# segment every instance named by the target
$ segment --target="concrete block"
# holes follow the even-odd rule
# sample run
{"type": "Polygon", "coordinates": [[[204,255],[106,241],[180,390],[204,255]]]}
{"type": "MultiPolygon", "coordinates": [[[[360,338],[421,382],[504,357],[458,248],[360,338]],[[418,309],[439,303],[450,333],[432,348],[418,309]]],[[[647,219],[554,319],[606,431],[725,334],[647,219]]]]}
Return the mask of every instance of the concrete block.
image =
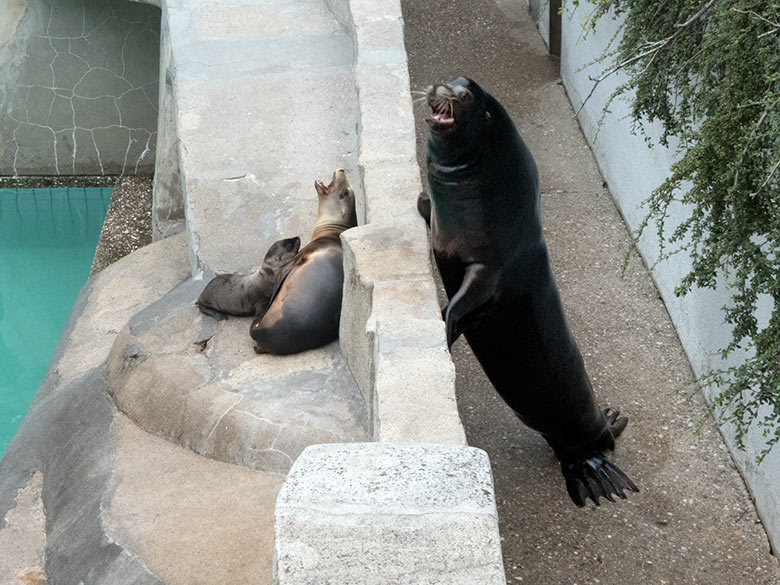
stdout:
{"type": "Polygon", "coordinates": [[[372,312],[374,282],[360,272],[358,264],[362,259],[363,251],[357,248],[360,244],[360,234],[365,230],[364,226],[342,233],[341,238],[344,257],[344,281],[342,305],[342,312],[339,325],[339,345],[366,403],[370,407],[372,400],[374,380],[373,373],[374,338],[373,331],[369,330],[368,322],[372,312]]]}
{"type": "Polygon", "coordinates": [[[364,19],[358,27],[357,42],[358,46],[357,65],[387,65],[394,64],[406,67],[407,58],[403,43],[403,29],[399,18],[393,18],[390,14],[382,17],[371,19],[364,19]]]}
{"type": "Polygon", "coordinates": [[[391,584],[424,585],[500,585],[505,583],[491,473],[487,454],[475,448],[432,445],[396,445],[371,443],[355,445],[324,445],[309,447],[297,461],[280,491],[276,506],[274,579],[277,585],[386,585],[391,584]]]}
{"type": "Polygon", "coordinates": [[[256,39],[288,36],[297,37],[314,36],[341,32],[341,28],[320,0],[298,0],[294,2],[287,0],[273,0],[265,3],[241,2],[226,5],[218,2],[206,3],[196,8],[192,13],[194,27],[200,37],[206,39],[239,39],[252,38],[256,39]]]}
{"type": "Polygon", "coordinates": [[[368,223],[401,226],[410,230],[410,236],[420,244],[428,248],[425,225],[416,208],[416,201],[422,189],[418,168],[414,162],[413,166],[408,160],[402,158],[398,160],[384,159],[365,164],[361,162],[361,173],[366,194],[366,214],[368,223]]]}
{"type": "Polygon", "coordinates": [[[405,157],[416,161],[416,148],[412,101],[409,86],[408,73],[405,64],[399,65],[392,65],[377,67],[356,67],[355,75],[360,94],[361,122],[360,142],[361,146],[361,163],[366,164],[376,155],[386,158],[395,157],[405,157]]]}
{"type": "Polygon", "coordinates": [[[306,73],[253,76],[247,75],[237,80],[226,80],[217,87],[205,87],[197,77],[182,83],[178,125],[183,146],[182,164],[185,177],[186,215],[197,265],[193,270],[234,271],[243,266],[257,264],[268,245],[280,237],[300,236],[306,241],[316,223],[317,201],[313,185],[318,178],[328,181],[334,169],[344,168],[359,194],[356,127],[357,97],[350,71],[338,69],[306,73]],[[310,136],[319,136],[309,144],[304,144],[295,136],[310,136]],[[337,102],[332,99],[334,92],[341,97],[337,102]],[[315,147],[314,142],[322,142],[325,146],[315,147]]]}
{"type": "Polygon", "coordinates": [[[162,239],[173,233],[177,233],[184,228],[184,203],[179,151],[179,139],[176,124],[176,98],[174,94],[174,85],[175,69],[173,60],[167,11],[164,11],[161,24],[160,75],[158,102],[159,106],[153,196],[152,227],[154,240],[162,239]]]}
{"type": "Polygon", "coordinates": [[[340,326],[340,345],[367,403],[373,404],[375,337],[375,325],[378,313],[389,323],[396,318],[412,316],[439,320],[439,311],[432,282],[427,248],[423,241],[409,237],[402,228],[370,224],[345,232],[342,236],[345,275],[344,288],[344,302],[340,326]],[[375,313],[375,304],[379,311],[375,313]]]}
{"type": "Polygon", "coordinates": [[[403,320],[394,318],[390,320],[377,320],[376,327],[374,396],[372,404],[374,439],[383,442],[419,442],[466,445],[466,437],[457,409],[455,389],[455,370],[446,346],[442,341],[444,337],[444,327],[441,320],[425,320],[410,318],[403,320]]]}
{"type": "Polygon", "coordinates": [[[400,19],[402,13],[400,0],[387,0],[380,3],[373,0],[350,0],[350,7],[352,12],[356,27],[362,27],[375,20],[391,18],[400,19]]]}
{"type": "Polygon", "coordinates": [[[413,233],[420,225],[414,225],[410,228],[399,221],[399,225],[392,225],[373,223],[342,233],[342,241],[345,247],[350,249],[351,256],[354,260],[354,266],[361,278],[373,282],[386,280],[416,278],[423,277],[431,279],[430,255],[427,242],[424,238],[413,237],[413,233]]]}

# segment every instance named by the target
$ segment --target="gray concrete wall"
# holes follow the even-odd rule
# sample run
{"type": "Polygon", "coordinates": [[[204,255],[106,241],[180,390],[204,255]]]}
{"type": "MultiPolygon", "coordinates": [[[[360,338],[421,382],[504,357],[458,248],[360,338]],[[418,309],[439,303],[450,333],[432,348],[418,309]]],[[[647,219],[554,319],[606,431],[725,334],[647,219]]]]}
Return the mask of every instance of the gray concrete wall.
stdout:
{"type": "Polygon", "coordinates": [[[0,175],[28,175],[131,174],[152,172],[154,168],[157,119],[160,11],[156,8],[122,0],[0,0],[0,88],[0,175]]]}
{"type": "MultiPolygon", "coordinates": [[[[668,175],[670,167],[677,155],[674,143],[668,149],[657,145],[650,149],[641,134],[633,134],[629,104],[618,99],[610,105],[610,114],[603,117],[603,110],[610,95],[625,80],[625,76],[615,75],[602,82],[577,117],[614,198],[630,229],[635,230],[648,212],[641,204],[668,175]]],[[[652,273],[695,373],[701,375],[710,369],[727,366],[719,357],[719,349],[728,345],[732,331],[723,321],[722,307],[730,301],[727,279],[723,278],[717,290],[695,289],[683,297],[675,296],[674,289],[691,267],[690,257],[679,253],[659,264],[659,243],[655,228],[651,227],[644,232],[638,246],[652,273]]],[[[596,31],[583,35],[584,24],[594,9],[594,5],[583,0],[576,9],[570,6],[563,15],[561,75],[575,110],[580,107],[592,88],[591,78],[600,75],[602,66],[590,64],[605,51],[607,45],[617,32],[620,21],[602,18],[596,31]]],[[[734,458],[753,495],[775,550],[780,547],[780,449],[776,448],[759,467],[754,459],[764,444],[760,429],[753,428],[747,438],[745,452],[736,448],[731,428],[721,428],[734,458]]],[[[688,209],[679,206],[671,210],[672,214],[666,225],[669,234],[687,215],[688,209]]],[[[759,322],[766,322],[770,307],[766,302],[759,312],[759,322]]],[[[648,136],[660,136],[661,128],[656,125],[646,125],[648,136]]],[[[710,390],[708,398],[712,400],[717,390],[710,390]]]]}

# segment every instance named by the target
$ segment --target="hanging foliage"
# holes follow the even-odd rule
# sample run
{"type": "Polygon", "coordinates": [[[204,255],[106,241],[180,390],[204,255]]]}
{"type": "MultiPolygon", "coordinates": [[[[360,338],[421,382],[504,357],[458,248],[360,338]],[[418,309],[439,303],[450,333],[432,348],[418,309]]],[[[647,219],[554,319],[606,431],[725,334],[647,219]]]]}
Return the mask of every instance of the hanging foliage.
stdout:
{"type": "Polygon", "coordinates": [[[614,62],[593,84],[621,70],[627,79],[610,98],[625,97],[630,101],[634,120],[641,129],[643,123],[657,121],[663,125],[662,145],[672,136],[678,138],[681,152],[668,177],[646,200],[648,214],[638,233],[654,224],[662,244],[662,259],[682,250],[692,258],[692,267],[674,292],[682,296],[695,287],[715,288],[719,274],[726,274],[732,302],[722,309],[725,321],[733,327],[732,340],[720,351],[724,360],[736,352],[749,356],[738,365],[716,369],[701,377],[702,384],[718,387],[716,403],[724,421],[733,423],[740,449],[749,425],[760,425],[766,442],[758,461],[780,440],[780,178],[780,8],[779,0],[598,0],[591,27],[605,14],[624,15],[625,19],[617,49],[605,57],[614,62]],[[691,214],[669,233],[667,228],[670,206],[682,202],[691,214]],[[762,296],[770,304],[769,322],[756,320],[756,306],[762,296]]]}

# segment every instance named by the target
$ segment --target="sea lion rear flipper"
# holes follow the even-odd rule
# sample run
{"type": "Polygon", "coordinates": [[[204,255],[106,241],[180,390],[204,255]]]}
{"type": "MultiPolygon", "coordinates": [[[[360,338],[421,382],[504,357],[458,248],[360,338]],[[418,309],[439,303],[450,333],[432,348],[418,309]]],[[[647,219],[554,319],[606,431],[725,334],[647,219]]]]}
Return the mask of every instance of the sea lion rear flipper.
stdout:
{"type": "Polygon", "coordinates": [[[490,269],[484,264],[473,263],[466,267],[461,285],[444,310],[444,315],[449,349],[458,337],[479,323],[481,315],[490,304],[493,298],[498,280],[496,272],[490,269]]]}
{"type": "Polygon", "coordinates": [[[626,427],[628,422],[628,417],[620,417],[620,412],[612,410],[611,408],[606,408],[603,412],[606,418],[609,429],[614,439],[617,439],[622,433],[626,427]]]}
{"type": "Polygon", "coordinates": [[[198,307],[202,313],[215,319],[219,321],[228,319],[228,316],[224,313],[212,308],[199,303],[196,303],[198,307]]]}
{"type": "Polygon", "coordinates": [[[626,499],[625,490],[636,492],[640,491],[630,478],[603,455],[597,454],[578,462],[562,462],[561,467],[566,483],[567,490],[571,498],[577,506],[584,507],[589,497],[598,507],[600,496],[608,500],[614,502],[612,495],[616,495],[622,499],[626,499]]]}

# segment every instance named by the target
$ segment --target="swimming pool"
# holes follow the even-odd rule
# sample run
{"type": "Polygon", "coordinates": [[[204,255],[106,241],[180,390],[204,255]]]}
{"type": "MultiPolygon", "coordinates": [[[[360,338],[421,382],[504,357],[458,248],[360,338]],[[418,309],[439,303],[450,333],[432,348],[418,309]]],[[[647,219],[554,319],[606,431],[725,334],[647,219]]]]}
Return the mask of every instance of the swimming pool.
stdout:
{"type": "Polygon", "coordinates": [[[77,294],[88,278],[97,244],[112,192],[111,187],[78,188],[0,189],[0,457],[5,452],[21,422],[46,372],[50,359],[72,309],[77,294]]]}

